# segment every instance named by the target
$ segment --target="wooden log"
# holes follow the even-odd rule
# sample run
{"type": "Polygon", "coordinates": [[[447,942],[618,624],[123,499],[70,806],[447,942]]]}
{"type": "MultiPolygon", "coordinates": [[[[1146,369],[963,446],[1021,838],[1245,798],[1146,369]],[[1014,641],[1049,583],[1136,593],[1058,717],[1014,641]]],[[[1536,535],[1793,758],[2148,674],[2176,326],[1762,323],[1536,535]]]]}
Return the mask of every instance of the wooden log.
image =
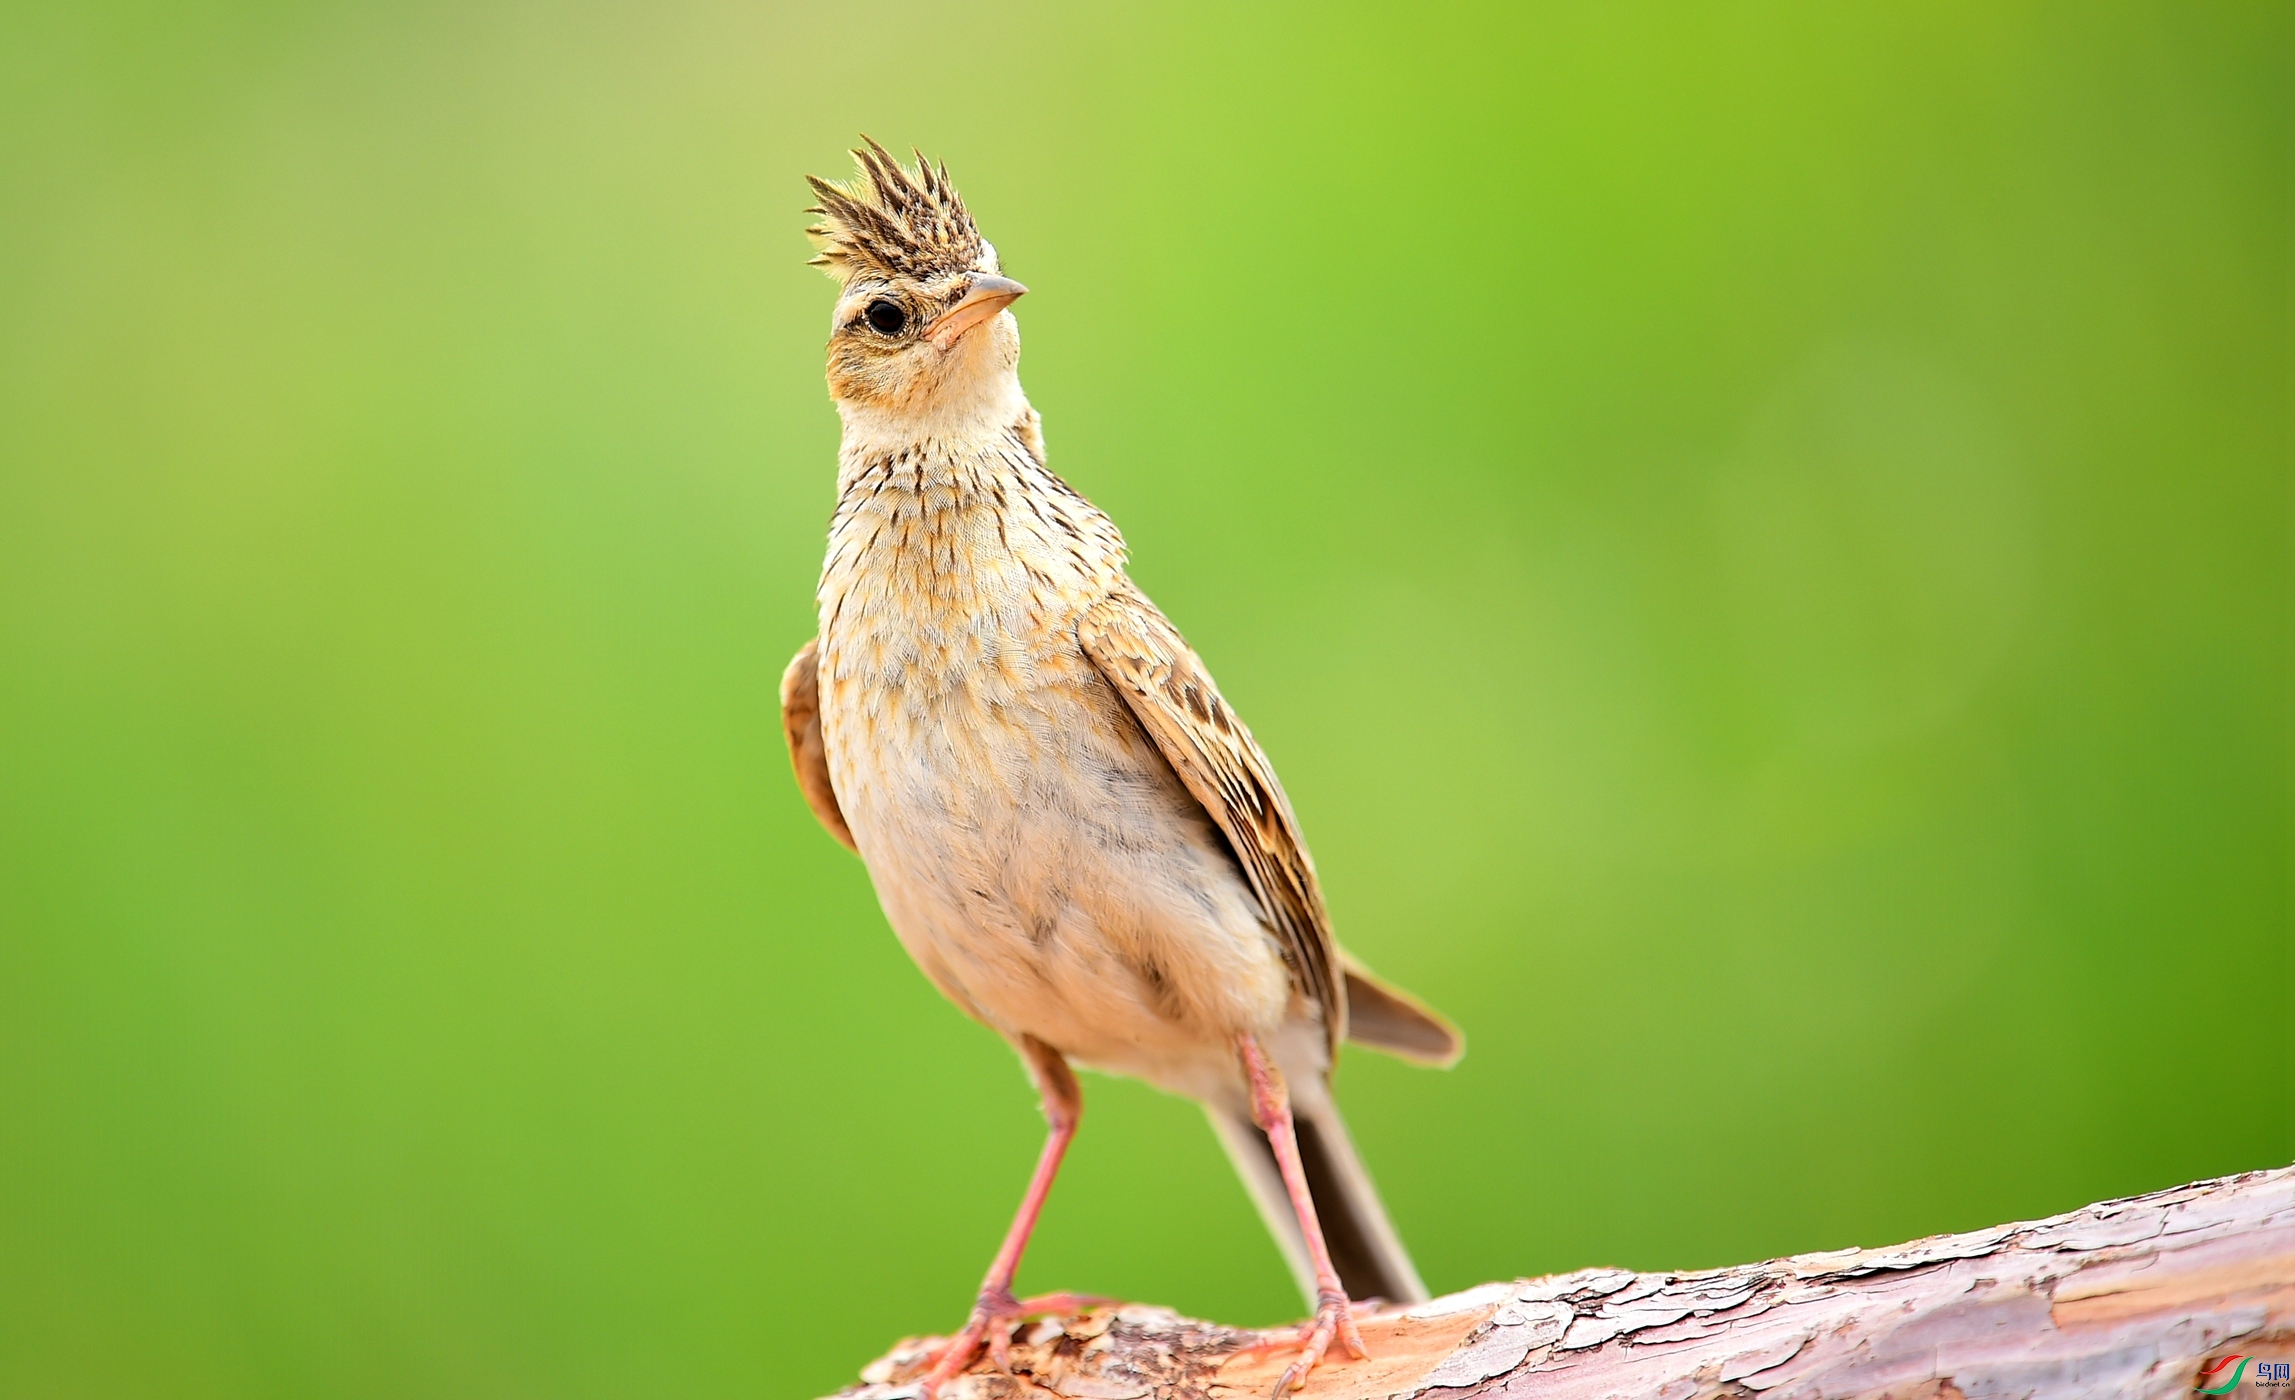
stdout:
{"type": "MultiPolygon", "coordinates": [[[[1362,1319],[1369,1360],[1332,1359],[1314,1373],[1299,1400],[1425,1400],[1763,1397],[1767,1400],[2125,1399],[2194,1394],[2206,1365],[2238,1353],[2252,1357],[2231,1393],[2295,1396],[2267,1363],[2295,1358],[2295,1168],[2231,1177],[2096,1205],[2066,1215],[1875,1250],[1848,1249],[1694,1273],[1639,1273],[1607,1268],[1481,1286],[1414,1307],[1381,1310],[1362,1319]]],[[[944,1400],[1234,1400],[1267,1395],[1290,1356],[1289,1333],[1229,1329],[1148,1306],[1123,1306],[1021,1323],[1013,1328],[1009,1375],[982,1361],[943,1391],[944,1400]]],[[[841,1400],[896,1400],[912,1394],[933,1339],[910,1339],[870,1367],[841,1400]]],[[[2228,1366],[2206,1377],[2211,1387],[2233,1374],[2228,1366]]]]}

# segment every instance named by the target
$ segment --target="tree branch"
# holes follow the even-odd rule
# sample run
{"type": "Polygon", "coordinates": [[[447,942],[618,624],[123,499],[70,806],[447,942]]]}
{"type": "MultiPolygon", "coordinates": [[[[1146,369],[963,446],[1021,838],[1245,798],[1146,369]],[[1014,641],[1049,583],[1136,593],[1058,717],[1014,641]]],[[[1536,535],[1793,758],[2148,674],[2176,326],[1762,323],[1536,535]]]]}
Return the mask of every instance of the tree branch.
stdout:
{"type": "MultiPolygon", "coordinates": [[[[2147,1397],[2190,1394],[2204,1360],[2237,1351],[2275,1360],[2295,1355],[2295,1168],[2225,1178],[2091,1207],[2062,1216],[1876,1250],[1850,1249],[1696,1273],[1638,1274],[1612,1268],[1483,1286],[1413,1308],[1382,1311],[1361,1322],[1371,1360],[1326,1362],[1299,1400],[1511,1397],[1534,1400],[1643,1396],[1666,1400],[1761,1396],[1782,1400],[2147,1397]]],[[[1235,1400],[1268,1394],[1289,1357],[1289,1348],[1250,1349],[1290,1335],[1223,1328],[1152,1307],[1123,1306],[1016,1326],[1007,1376],[982,1363],[942,1393],[953,1400],[1235,1400]]],[[[897,1400],[912,1393],[929,1340],[903,1342],[841,1400],[897,1400]]]]}

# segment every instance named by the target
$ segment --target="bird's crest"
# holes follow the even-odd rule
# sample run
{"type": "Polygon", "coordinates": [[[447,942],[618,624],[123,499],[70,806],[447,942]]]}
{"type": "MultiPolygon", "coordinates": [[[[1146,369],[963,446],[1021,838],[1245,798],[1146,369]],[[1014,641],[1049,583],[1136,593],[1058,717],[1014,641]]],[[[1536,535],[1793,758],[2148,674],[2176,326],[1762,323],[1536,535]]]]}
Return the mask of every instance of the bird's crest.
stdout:
{"type": "Polygon", "coordinates": [[[820,252],[810,261],[847,285],[861,274],[927,280],[976,267],[986,247],[943,165],[936,167],[918,151],[916,169],[906,169],[878,143],[864,135],[865,148],[852,151],[861,169],[854,179],[842,183],[806,176],[820,203],[806,210],[822,219],[806,231],[820,252]]]}

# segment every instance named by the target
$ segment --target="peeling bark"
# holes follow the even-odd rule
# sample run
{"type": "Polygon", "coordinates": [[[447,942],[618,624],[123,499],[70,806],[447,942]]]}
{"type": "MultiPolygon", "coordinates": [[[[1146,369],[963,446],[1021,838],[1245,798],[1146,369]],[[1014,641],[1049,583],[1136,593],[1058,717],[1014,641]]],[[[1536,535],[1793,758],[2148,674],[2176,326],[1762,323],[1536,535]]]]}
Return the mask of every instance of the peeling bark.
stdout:
{"type": "MultiPolygon", "coordinates": [[[[1695,1273],[1640,1274],[1609,1268],[1491,1285],[1362,1318],[1369,1361],[1329,1360],[1314,1373],[1299,1400],[1426,1400],[1764,1397],[1768,1400],[1950,1400],[2160,1397],[2193,1393],[2203,1361],[2239,1352],[2273,1361],[2295,1357],[2295,1167],[2203,1182],[2054,1217],[1878,1250],[1849,1249],[1695,1273]]],[[[1290,1356],[1289,1333],[1228,1329],[1146,1306],[1122,1306],[1016,1325],[1006,1375],[984,1361],[943,1390],[943,1400],[1236,1400],[1268,1394],[1290,1356]]],[[[899,1400],[912,1395],[932,1339],[909,1340],[872,1366],[839,1400],[899,1400]]],[[[2266,1391],[2246,1379],[2235,1394],[2284,1393],[2295,1400],[2295,1386],[2266,1391]]]]}

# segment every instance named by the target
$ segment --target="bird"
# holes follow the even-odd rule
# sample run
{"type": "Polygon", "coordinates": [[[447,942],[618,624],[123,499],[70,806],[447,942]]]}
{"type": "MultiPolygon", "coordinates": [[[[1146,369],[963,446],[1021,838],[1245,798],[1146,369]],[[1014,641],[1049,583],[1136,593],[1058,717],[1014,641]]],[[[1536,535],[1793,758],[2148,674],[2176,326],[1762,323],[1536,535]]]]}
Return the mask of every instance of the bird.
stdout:
{"type": "Polygon", "coordinates": [[[1100,1302],[1069,1293],[1019,1299],[1013,1277],[1083,1109],[1075,1067],[1134,1078],[1199,1101],[1298,1280],[1312,1315],[1274,1345],[1298,1347],[1275,1392],[1295,1391],[1332,1350],[1363,1358],[1357,1301],[1422,1302],[1428,1294],[1353,1145],[1329,1085],[1344,1040],[1446,1068],[1464,1052],[1459,1030],[1418,999],[1382,981],[1338,945],[1301,827],[1267,756],[1178,630],[1127,576],[1127,544],[1112,520],[1049,468],[1041,417],[1021,389],[1015,303],[1025,292],[981,234],[942,162],[906,165],[865,134],[849,179],[810,177],[813,260],[837,284],[825,376],[841,425],[834,506],[817,594],[817,631],[788,665],[780,688],[784,728],[800,791],[822,826],[863,859],[891,929],[941,994],[1012,1044],[1038,1092],[1049,1133],[1021,1204],[961,1329],[928,1358],[922,1400],[983,1357],[1005,1370],[1012,1331],[1022,1320],[1100,1302]]]}

